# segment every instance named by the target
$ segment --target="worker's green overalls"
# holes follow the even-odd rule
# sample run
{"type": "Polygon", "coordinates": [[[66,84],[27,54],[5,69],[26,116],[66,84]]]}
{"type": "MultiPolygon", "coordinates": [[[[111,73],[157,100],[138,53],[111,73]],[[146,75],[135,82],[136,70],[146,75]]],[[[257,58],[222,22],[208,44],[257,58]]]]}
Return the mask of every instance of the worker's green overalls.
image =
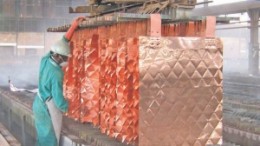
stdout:
{"type": "Polygon", "coordinates": [[[58,146],[59,134],[55,134],[54,126],[55,124],[61,127],[61,123],[62,115],[61,113],[51,118],[51,115],[56,114],[55,112],[67,112],[68,108],[68,104],[63,95],[63,78],[64,74],[60,66],[55,62],[51,58],[50,52],[42,58],[40,66],[39,83],[39,90],[37,95],[35,98],[33,105],[33,111],[35,120],[35,124],[37,136],[36,146],[58,146]],[[57,110],[53,109],[49,106],[55,107],[57,110]],[[59,118],[54,121],[54,117],[59,118]],[[48,102],[48,107],[47,105],[48,102]]]}

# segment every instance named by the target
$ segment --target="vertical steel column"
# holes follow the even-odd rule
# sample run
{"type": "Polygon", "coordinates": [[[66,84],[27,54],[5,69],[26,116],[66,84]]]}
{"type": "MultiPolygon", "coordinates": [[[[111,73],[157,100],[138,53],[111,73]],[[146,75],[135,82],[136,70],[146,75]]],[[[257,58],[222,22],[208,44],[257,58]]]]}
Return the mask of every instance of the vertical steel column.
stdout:
{"type": "Polygon", "coordinates": [[[259,73],[259,51],[258,34],[258,28],[259,12],[260,12],[259,9],[252,9],[248,11],[248,14],[251,20],[250,23],[251,24],[250,31],[250,45],[248,57],[249,61],[248,67],[249,65],[249,74],[256,75],[259,73]]]}
{"type": "Polygon", "coordinates": [[[205,4],[204,2],[204,7],[208,7],[208,2],[207,4],[208,0],[204,0],[205,4]]]}
{"type": "Polygon", "coordinates": [[[21,122],[22,134],[22,142],[23,146],[27,145],[26,144],[26,134],[25,127],[26,121],[26,117],[24,114],[21,119],[22,123],[21,122]]]}
{"type": "Polygon", "coordinates": [[[12,113],[12,109],[8,109],[8,129],[10,129],[11,131],[12,125],[12,117],[11,119],[12,113]]]}
{"type": "Polygon", "coordinates": [[[16,35],[15,42],[16,44],[14,50],[14,55],[17,56],[17,52],[19,52],[17,50],[19,33],[19,26],[20,24],[19,23],[20,19],[19,19],[21,11],[20,8],[20,2],[21,1],[17,0],[15,2],[15,8],[16,6],[15,12],[16,10],[15,14],[16,13],[15,15],[16,19],[16,26],[15,37],[16,35]]]}

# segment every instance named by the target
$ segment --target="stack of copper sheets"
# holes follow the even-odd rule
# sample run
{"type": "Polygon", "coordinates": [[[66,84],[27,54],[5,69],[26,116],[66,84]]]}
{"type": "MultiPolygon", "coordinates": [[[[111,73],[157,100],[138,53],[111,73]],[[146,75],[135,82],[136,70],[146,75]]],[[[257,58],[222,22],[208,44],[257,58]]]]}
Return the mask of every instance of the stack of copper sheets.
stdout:
{"type": "MultiPolygon", "coordinates": [[[[100,27],[93,29],[86,29],[77,31],[73,37],[71,44],[73,50],[72,56],[69,60],[69,66],[65,69],[64,88],[64,93],[69,102],[69,117],[73,118],[82,122],[90,122],[99,127],[102,132],[123,142],[132,143],[141,146],[176,145],[194,145],[221,144],[222,136],[222,45],[219,39],[212,38],[206,39],[191,37],[140,37],[147,35],[148,21],[135,22],[123,23],[105,27],[100,27]]],[[[163,26],[162,29],[166,30],[168,26],[163,26]]]]}

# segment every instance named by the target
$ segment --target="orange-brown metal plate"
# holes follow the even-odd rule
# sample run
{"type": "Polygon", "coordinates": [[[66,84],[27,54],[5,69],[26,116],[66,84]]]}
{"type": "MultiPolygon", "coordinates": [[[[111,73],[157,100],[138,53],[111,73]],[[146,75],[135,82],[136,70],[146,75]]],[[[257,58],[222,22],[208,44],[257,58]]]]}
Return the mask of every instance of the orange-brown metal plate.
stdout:
{"type": "MultiPolygon", "coordinates": [[[[69,67],[65,70],[64,89],[65,96],[69,101],[69,117],[73,118],[82,122],[90,122],[99,127],[102,132],[123,142],[139,144],[139,146],[195,145],[220,144],[222,139],[222,46],[219,39],[208,39],[185,37],[186,38],[177,37],[173,38],[159,37],[138,37],[147,34],[151,28],[148,21],[134,22],[122,23],[110,26],[80,30],[75,33],[71,41],[72,51],[72,56],[69,60],[69,67]]],[[[206,29],[204,24],[208,21],[181,24],[174,24],[162,26],[162,36],[205,36],[206,29]]]]}
{"type": "Polygon", "coordinates": [[[139,146],[166,146],[185,145],[200,146],[222,144],[222,45],[219,39],[185,38],[180,37],[172,38],[162,38],[140,37],[139,44],[139,65],[140,77],[139,128],[139,146]]]}

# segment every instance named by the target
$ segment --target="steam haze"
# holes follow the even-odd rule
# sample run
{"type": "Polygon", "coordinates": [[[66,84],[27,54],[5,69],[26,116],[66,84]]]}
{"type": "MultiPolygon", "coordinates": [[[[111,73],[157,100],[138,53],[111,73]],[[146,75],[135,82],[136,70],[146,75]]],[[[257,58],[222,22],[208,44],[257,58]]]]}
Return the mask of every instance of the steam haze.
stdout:
{"type": "Polygon", "coordinates": [[[69,7],[74,7],[88,4],[86,0],[24,0],[19,1],[17,0],[0,0],[0,86],[8,86],[8,76],[14,85],[18,87],[36,87],[38,83],[39,69],[39,65],[41,57],[47,53],[50,49],[51,45],[61,38],[64,33],[50,33],[46,32],[47,28],[52,27],[56,27],[71,23],[76,17],[81,16],[85,16],[88,14],[69,14],[69,7]]]}

